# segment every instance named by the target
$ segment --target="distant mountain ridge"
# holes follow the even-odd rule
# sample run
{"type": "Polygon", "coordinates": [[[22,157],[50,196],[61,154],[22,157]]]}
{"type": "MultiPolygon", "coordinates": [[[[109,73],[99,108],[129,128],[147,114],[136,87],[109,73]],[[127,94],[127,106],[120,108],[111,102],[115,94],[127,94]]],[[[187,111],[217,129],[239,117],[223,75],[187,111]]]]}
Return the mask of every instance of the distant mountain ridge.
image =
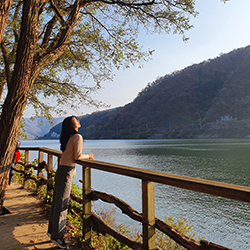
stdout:
{"type": "MultiPolygon", "coordinates": [[[[192,65],[182,70],[174,72],[159,78],[145,87],[132,102],[120,108],[98,112],[81,117],[81,122],[82,126],[80,130],[84,137],[89,139],[112,138],[124,138],[128,139],[133,138],[191,138],[204,135],[205,134],[212,137],[247,137],[250,133],[249,126],[250,114],[250,46],[234,50],[228,54],[223,54],[216,58],[203,61],[201,63],[192,65]],[[217,127],[212,124],[226,116],[231,118],[223,121],[225,125],[217,127]]],[[[56,125],[50,132],[60,133],[60,125],[56,125]]]]}
{"type": "MultiPolygon", "coordinates": [[[[30,119],[32,118],[24,118],[25,123],[24,125],[25,133],[27,137],[27,139],[34,139],[38,137],[42,136],[48,133],[51,128],[53,127],[46,119],[38,118],[30,119]]],[[[54,118],[53,120],[54,124],[57,124],[61,122],[65,118],[58,117],[60,118],[54,118]]]]}

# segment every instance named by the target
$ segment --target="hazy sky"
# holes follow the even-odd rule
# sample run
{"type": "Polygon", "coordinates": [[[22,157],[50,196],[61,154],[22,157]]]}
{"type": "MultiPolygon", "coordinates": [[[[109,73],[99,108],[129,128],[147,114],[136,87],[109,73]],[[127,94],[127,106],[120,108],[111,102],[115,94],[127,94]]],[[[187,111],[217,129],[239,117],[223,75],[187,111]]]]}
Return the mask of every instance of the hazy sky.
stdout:
{"type": "MultiPolygon", "coordinates": [[[[184,43],[181,35],[166,34],[162,35],[149,35],[141,34],[139,38],[140,43],[146,50],[149,48],[155,50],[151,61],[143,63],[143,69],[136,66],[126,70],[115,71],[116,76],[112,82],[106,82],[102,83],[103,89],[93,96],[97,99],[111,105],[111,108],[122,106],[133,101],[137,95],[149,82],[153,82],[157,77],[166,75],[176,70],[180,70],[190,65],[201,62],[210,58],[215,58],[221,53],[226,53],[238,48],[250,45],[250,0],[231,0],[225,4],[219,0],[196,0],[196,9],[200,14],[194,19],[192,18],[191,22],[195,27],[185,34],[190,38],[188,42],[184,43]]],[[[83,115],[97,110],[93,108],[88,108],[84,107],[79,107],[79,111],[77,115],[83,115]]],[[[70,109],[67,113],[71,114],[70,109]]]]}

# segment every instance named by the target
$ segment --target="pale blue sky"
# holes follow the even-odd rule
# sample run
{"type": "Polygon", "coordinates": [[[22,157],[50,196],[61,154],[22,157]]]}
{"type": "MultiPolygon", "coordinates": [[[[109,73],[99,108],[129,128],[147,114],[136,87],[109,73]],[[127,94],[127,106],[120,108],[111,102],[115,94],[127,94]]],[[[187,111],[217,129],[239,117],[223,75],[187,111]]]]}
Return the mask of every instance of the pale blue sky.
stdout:
{"type": "MultiPolygon", "coordinates": [[[[219,0],[196,0],[196,9],[200,14],[195,18],[190,21],[195,27],[185,35],[190,37],[189,42],[183,43],[181,35],[166,34],[162,35],[149,35],[141,34],[139,38],[140,44],[146,49],[150,48],[155,50],[151,61],[143,63],[143,69],[136,66],[126,70],[115,71],[115,76],[113,82],[106,82],[102,83],[103,88],[98,93],[94,95],[94,98],[111,105],[111,108],[122,106],[131,102],[137,95],[149,82],[153,82],[157,77],[166,75],[176,70],[180,70],[195,63],[199,63],[210,58],[215,58],[221,53],[226,53],[238,48],[250,45],[250,0],[231,0],[225,4],[219,0]]],[[[82,106],[76,115],[82,115],[96,111],[96,109],[82,106]]],[[[68,114],[73,113],[69,109],[68,114]]]]}

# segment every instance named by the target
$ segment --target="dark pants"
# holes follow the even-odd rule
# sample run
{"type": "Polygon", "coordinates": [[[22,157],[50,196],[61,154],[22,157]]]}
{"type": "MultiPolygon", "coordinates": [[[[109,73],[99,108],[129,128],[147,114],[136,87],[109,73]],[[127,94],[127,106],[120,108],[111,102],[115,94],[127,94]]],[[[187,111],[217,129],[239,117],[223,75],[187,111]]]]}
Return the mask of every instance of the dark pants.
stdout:
{"type": "Polygon", "coordinates": [[[16,164],[13,163],[12,162],[11,167],[9,174],[9,185],[13,182],[14,172],[14,165],[16,164]]]}
{"type": "Polygon", "coordinates": [[[49,222],[48,233],[50,233],[52,239],[64,239],[65,230],[66,226],[66,221],[69,202],[72,181],[75,168],[73,167],[64,166],[60,165],[56,171],[54,191],[52,205],[51,206],[49,222]]]}

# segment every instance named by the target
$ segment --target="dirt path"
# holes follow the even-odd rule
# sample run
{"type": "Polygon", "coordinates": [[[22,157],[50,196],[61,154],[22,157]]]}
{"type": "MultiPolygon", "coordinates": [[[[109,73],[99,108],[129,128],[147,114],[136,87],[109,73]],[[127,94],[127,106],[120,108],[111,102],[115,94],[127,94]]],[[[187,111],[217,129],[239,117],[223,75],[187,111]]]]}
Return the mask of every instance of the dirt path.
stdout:
{"type": "Polygon", "coordinates": [[[43,216],[42,210],[39,206],[39,201],[28,191],[22,188],[22,186],[16,183],[12,183],[7,189],[4,207],[10,211],[10,214],[7,214],[0,216],[0,249],[3,250],[42,249],[59,249],[52,243],[51,243],[49,238],[46,234],[48,225],[48,219],[43,216]]]}

